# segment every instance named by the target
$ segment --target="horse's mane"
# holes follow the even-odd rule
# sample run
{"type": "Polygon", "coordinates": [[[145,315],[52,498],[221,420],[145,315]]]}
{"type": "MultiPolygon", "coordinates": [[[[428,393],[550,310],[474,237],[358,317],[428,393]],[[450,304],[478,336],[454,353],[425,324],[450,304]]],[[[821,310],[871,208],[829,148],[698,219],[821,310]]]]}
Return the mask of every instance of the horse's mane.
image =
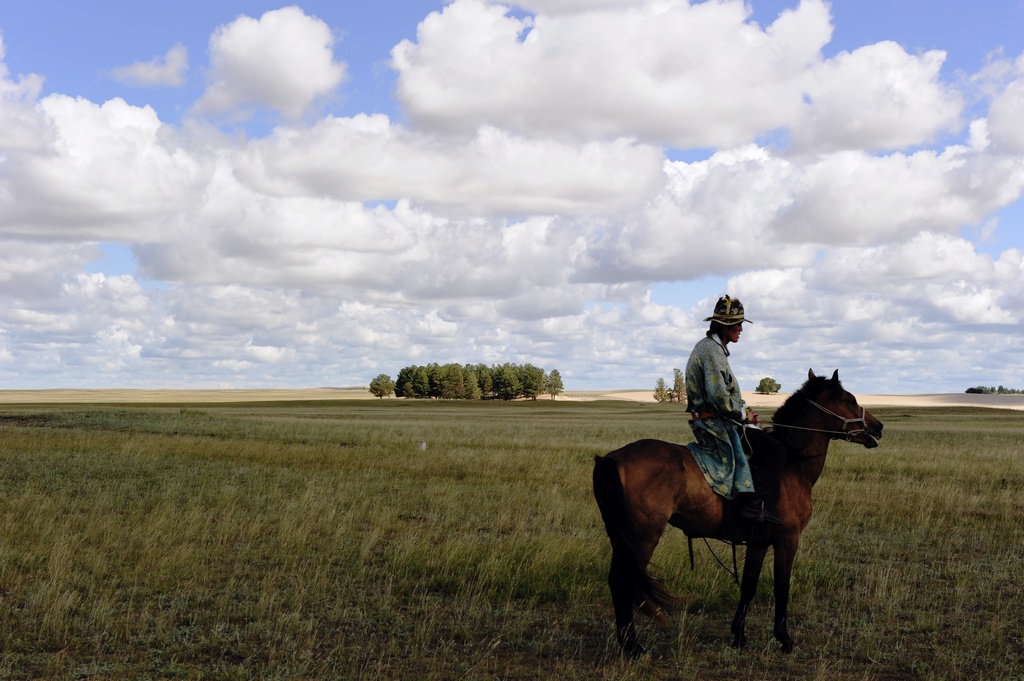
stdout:
{"type": "Polygon", "coordinates": [[[824,390],[828,391],[825,395],[832,396],[838,396],[843,390],[841,383],[821,376],[816,376],[807,380],[796,392],[792,394],[774,414],[773,422],[792,425],[797,417],[803,403],[807,399],[825,399],[821,397],[824,390]]]}

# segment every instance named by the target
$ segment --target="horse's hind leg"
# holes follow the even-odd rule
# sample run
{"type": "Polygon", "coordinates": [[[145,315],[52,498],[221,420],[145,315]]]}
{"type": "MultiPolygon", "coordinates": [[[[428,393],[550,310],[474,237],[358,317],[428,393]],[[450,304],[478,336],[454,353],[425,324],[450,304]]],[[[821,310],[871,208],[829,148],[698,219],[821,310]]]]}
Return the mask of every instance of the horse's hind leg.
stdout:
{"type": "Polygon", "coordinates": [[[643,590],[638,591],[638,576],[646,570],[657,542],[657,538],[643,543],[637,556],[626,556],[614,549],[609,574],[609,586],[612,593],[613,605],[615,612],[618,639],[623,648],[624,653],[634,658],[641,656],[647,651],[638,641],[634,620],[634,608],[637,608],[644,614],[650,617],[659,625],[666,626],[670,624],[668,617],[656,601],[658,597],[656,593],[652,593],[645,597],[643,590]]]}
{"type": "Polygon", "coordinates": [[[634,598],[635,590],[632,583],[629,567],[624,557],[617,551],[613,552],[608,581],[612,597],[615,614],[617,637],[625,655],[636,658],[644,654],[645,650],[638,642],[637,633],[634,621],[634,598]]]}
{"type": "MultiPolygon", "coordinates": [[[[658,626],[665,627],[670,626],[670,621],[666,613],[659,604],[647,598],[646,598],[636,606],[645,615],[651,618],[658,626]]],[[[645,569],[649,566],[651,558],[663,532],[664,525],[659,532],[652,533],[655,535],[642,545],[642,562],[645,569]]]]}

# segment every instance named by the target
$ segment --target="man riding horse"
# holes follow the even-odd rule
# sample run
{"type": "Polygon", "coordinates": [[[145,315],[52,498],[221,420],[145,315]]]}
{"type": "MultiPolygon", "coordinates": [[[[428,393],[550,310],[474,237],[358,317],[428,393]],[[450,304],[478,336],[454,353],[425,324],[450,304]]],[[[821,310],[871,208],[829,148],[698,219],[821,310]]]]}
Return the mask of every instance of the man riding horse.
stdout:
{"type": "Polygon", "coordinates": [[[696,440],[688,446],[715,492],[729,500],[742,493],[745,498],[740,508],[740,516],[762,524],[777,524],[782,523],[775,510],[778,499],[779,475],[785,463],[786,451],[781,443],[758,426],[758,415],[746,407],[739,387],[729,365],[729,344],[738,342],[745,322],[743,306],[739,300],[726,295],[718,300],[712,316],[704,319],[711,322],[705,337],[695,345],[686,366],[685,383],[691,427],[696,440]]]}

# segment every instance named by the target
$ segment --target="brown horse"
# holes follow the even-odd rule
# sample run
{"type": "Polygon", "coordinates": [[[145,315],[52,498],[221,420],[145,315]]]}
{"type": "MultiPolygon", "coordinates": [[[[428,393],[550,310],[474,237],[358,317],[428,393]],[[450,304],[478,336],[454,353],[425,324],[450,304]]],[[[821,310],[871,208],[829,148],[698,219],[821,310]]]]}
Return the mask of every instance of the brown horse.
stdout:
{"type": "Polygon", "coordinates": [[[777,513],[784,523],[772,527],[766,538],[751,538],[751,527],[744,528],[730,511],[732,505],[713,492],[686,446],[650,439],[636,441],[595,460],[594,491],[613,549],[608,581],[611,590],[619,642],[627,655],[637,657],[645,651],[638,642],[633,618],[635,606],[661,624],[669,623],[663,611],[670,610],[677,601],[646,568],[668,523],[684,531],[689,538],[701,537],[737,541],[736,529],[746,530],[747,547],[739,602],[731,627],[736,647],[745,645],[745,616],[754,595],[768,548],[774,549],[774,580],[775,602],[774,635],[787,653],[794,647],[786,625],[791,573],[801,533],[812,515],[811,489],[822,472],[830,440],[839,438],[871,448],[876,447],[884,425],[857,403],[854,396],[841,387],[837,370],[829,380],[810,371],[808,381],[781,406],[774,416],[774,435],[786,446],[789,456],[781,476],[777,513]]]}

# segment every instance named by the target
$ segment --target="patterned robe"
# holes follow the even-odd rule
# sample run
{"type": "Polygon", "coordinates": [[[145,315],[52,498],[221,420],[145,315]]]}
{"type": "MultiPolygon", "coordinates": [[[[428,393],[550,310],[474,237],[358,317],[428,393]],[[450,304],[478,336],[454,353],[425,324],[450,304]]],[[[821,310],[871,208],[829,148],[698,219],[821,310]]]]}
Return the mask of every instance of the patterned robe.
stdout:
{"type": "Polygon", "coordinates": [[[738,493],[754,491],[749,463],[742,447],[742,424],[745,418],[745,408],[740,391],[728,363],[728,350],[716,336],[707,336],[696,344],[686,365],[685,382],[688,404],[687,411],[697,414],[711,413],[715,416],[689,422],[696,441],[687,445],[712,488],[721,496],[732,500],[738,493]]]}

